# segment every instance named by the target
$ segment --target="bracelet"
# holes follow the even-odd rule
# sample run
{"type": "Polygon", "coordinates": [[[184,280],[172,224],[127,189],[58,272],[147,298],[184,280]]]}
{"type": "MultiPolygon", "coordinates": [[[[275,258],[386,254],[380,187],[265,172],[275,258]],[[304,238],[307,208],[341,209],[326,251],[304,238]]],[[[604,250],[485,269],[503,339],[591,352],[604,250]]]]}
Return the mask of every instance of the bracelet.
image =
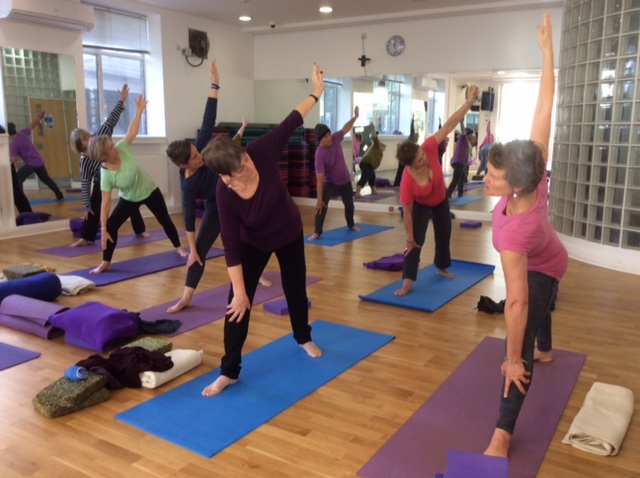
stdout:
{"type": "Polygon", "coordinates": [[[406,243],[409,244],[415,244],[415,240],[409,241],[407,239],[406,243]]]}
{"type": "Polygon", "coordinates": [[[215,83],[211,83],[211,89],[215,90],[219,90],[220,88],[220,86],[219,85],[215,83]]]}
{"type": "Polygon", "coordinates": [[[505,356],[504,361],[505,362],[509,364],[520,364],[527,365],[528,362],[526,360],[522,359],[520,359],[512,360],[505,356]]]}
{"type": "Polygon", "coordinates": [[[309,94],[308,96],[313,98],[317,104],[318,100],[319,102],[319,98],[313,94],[309,94]]]}

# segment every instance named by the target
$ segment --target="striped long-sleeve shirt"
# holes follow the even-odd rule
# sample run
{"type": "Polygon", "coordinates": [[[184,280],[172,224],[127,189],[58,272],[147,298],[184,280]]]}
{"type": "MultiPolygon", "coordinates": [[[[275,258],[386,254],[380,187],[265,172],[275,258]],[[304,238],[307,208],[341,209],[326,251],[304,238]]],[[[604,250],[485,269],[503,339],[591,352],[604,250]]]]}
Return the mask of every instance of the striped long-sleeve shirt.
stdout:
{"type": "MultiPolygon", "coordinates": [[[[84,212],[90,211],[91,203],[92,182],[94,187],[100,188],[100,179],[101,163],[81,153],[80,158],[81,192],[81,196],[84,212]]],[[[104,123],[92,134],[93,136],[104,135],[112,136],[115,127],[119,120],[121,113],[125,110],[123,102],[119,100],[104,123]]]]}

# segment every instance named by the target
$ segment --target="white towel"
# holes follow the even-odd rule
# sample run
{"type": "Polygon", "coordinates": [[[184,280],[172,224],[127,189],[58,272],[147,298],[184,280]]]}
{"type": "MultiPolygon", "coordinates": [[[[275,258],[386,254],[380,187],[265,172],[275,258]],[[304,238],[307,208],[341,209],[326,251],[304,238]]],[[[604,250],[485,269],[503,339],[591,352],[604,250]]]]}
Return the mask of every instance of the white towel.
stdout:
{"type": "Polygon", "coordinates": [[[165,355],[171,357],[174,365],[171,369],[161,372],[147,371],[139,374],[143,388],[153,389],[185,373],[198,365],[202,362],[203,351],[176,349],[166,353],[165,355]]]}
{"type": "Polygon", "coordinates": [[[61,283],[62,289],[62,295],[73,296],[86,292],[91,289],[96,287],[95,283],[85,278],[80,276],[68,275],[58,275],[61,283]]]}
{"type": "Polygon", "coordinates": [[[584,451],[603,456],[616,455],[620,447],[630,423],[634,408],[634,396],[632,391],[624,387],[599,382],[595,382],[586,396],[582,407],[574,419],[567,434],[562,441],[584,451]]]}

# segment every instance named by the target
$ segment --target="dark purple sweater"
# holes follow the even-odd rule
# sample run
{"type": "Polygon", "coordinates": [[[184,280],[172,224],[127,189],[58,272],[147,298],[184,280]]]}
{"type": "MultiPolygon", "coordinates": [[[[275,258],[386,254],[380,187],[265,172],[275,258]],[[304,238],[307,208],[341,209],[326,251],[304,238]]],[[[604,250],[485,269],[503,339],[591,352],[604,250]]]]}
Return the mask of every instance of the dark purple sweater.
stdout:
{"type": "Polygon", "coordinates": [[[281,152],[293,132],[303,124],[303,119],[299,112],[294,109],[282,123],[273,130],[249,143],[246,148],[247,153],[254,163],[259,175],[259,185],[253,197],[247,200],[243,199],[232,189],[228,189],[222,181],[218,181],[216,193],[217,203],[227,266],[232,267],[241,264],[241,243],[247,244],[263,252],[272,252],[292,242],[302,234],[302,222],[299,210],[288,191],[280,175],[278,163],[281,152]]]}

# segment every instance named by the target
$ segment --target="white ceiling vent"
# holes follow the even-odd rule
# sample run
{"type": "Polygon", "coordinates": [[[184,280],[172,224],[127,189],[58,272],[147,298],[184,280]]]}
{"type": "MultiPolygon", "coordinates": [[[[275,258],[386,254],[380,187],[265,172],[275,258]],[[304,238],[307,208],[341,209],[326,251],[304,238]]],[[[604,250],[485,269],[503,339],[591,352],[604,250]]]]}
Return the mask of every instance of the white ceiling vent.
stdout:
{"type": "Polygon", "coordinates": [[[11,20],[38,24],[51,26],[59,28],[70,29],[82,31],[90,31],[94,25],[94,10],[92,6],[69,0],[0,0],[0,18],[5,18],[11,20]]]}

